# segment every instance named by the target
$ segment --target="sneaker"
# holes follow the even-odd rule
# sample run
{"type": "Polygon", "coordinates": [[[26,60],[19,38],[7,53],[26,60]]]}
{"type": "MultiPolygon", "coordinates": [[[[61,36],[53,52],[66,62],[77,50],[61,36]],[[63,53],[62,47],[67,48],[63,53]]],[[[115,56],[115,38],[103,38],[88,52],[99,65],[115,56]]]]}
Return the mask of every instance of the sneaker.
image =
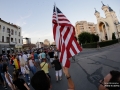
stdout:
{"type": "Polygon", "coordinates": [[[60,78],[60,82],[62,79],[63,78],[60,78]]]}
{"type": "Polygon", "coordinates": [[[7,90],[7,88],[8,87],[4,86],[5,90],[7,90]]]}
{"type": "Polygon", "coordinates": [[[30,81],[30,76],[29,79],[30,81]]]}
{"type": "Polygon", "coordinates": [[[29,81],[28,84],[27,82],[28,86],[30,85],[29,81]]]}
{"type": "Polygon", "coordinates": [[[58,80],[55,81],[58,82],[58,80]]]}

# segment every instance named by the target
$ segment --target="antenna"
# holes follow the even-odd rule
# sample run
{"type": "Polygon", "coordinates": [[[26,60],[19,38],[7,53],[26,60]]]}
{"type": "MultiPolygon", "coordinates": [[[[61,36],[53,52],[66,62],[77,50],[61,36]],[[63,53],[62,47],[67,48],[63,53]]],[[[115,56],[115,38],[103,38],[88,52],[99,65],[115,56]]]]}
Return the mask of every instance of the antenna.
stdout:
{"type": "Polygon", "coordinates": [[[103,4],[102,0],[101,3],[103,4]]]}
{"type": "Polygon", "coordinates": [[[103,2],[101,0],[101,2],[103,5],[104,6],[105,6],[103,2]]]}

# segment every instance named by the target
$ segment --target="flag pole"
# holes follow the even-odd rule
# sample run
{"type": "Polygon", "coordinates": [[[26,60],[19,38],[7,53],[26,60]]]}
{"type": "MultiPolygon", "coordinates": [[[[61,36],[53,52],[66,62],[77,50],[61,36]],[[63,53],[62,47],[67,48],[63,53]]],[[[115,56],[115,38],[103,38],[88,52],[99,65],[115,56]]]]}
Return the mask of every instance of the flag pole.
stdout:
{"type": "Polygon", "coordinates": [[[59,27],[58,19],[58,15],[56,7],[56,3],[54,2],[55,9],[56,15],[58,25],[59,27]]]}
{"type": "MultiPolygon", "coordinates": [[[[59,27],[60,27],[58,20],[58,15],[56,5],[55,1],[54,3],[55,9],[57,22],[59,27]]],[[[61,53],[59,50],[59,57],[58,57],[60,61],[60,57],[61,53]]],[[[60,40],[62,39],[61,37],[60,40]]],[[[61,34],[60,33],[60,35],[61,35],[61,34]]]]}

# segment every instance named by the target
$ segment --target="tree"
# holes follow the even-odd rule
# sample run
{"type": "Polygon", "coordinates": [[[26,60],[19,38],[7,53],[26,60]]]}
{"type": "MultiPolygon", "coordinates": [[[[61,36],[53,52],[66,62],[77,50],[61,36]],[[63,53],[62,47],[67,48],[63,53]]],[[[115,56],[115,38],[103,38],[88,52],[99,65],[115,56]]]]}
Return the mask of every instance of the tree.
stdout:
{"type": "Polygon", "coordinates": [[[82,42],[82,44],[94,42],[98,42],[99,40],[99,36],[94,34],[91,34],[87,32],[82,32],[78,37],[78,39],[81,45],[82,42]]]}
{"type": "Polygon", "coordinates": [[[115,33],[112,33],[112,38],[113,40],[116,39],[115,33]]]}
{"type": "Polygon", "coordinates": [[[82,33],[78,35],[78,39],[80,44],[83,43],[81,44],[90,43],[91,39],[91,37],[90,33],[86,32],[82,32],[82,33]]]}

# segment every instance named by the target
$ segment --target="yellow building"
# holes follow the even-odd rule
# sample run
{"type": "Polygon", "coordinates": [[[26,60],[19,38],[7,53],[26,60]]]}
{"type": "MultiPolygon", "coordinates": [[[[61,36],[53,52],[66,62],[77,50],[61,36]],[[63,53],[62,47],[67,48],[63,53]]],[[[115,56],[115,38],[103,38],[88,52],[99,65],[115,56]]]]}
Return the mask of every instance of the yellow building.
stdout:
{"type": "Polygon", "coordinates": [[[78,37],[78,35],[82,32],[87,32],[95,34],[97,34],[96,30],[97,32],[96,28],[97,29],[96,27],[98,26],[92,22],[82,21],[77,21],[75,25],[76,37],[78,37]]]}

